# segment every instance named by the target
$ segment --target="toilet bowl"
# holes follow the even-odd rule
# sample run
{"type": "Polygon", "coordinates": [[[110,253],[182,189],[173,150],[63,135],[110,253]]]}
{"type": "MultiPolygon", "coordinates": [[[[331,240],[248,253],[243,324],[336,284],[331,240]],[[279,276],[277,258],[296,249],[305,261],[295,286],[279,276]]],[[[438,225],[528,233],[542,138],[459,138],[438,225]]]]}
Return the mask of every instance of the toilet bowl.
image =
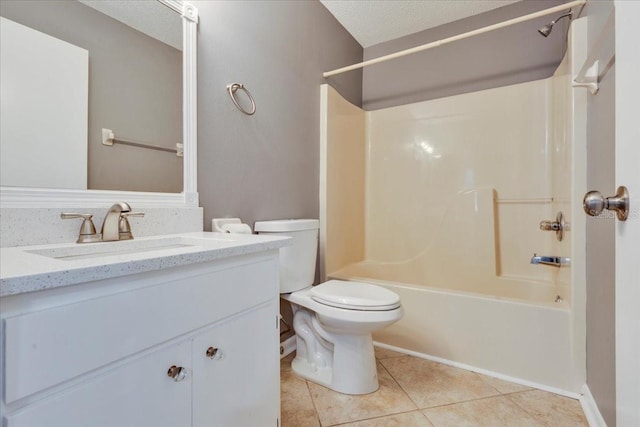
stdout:
{"type": "Polygon", "coordinates": [[[369,284],[332,280],[316,286],[282,295],[283,299],[291,301],[294,312],[294,329],[296,333],[297,353],[291,367],[295,373],[304,378],[345,394],[364,394],[378,390],[378,382],[372,336],[372,332],[394,323],[402,317],[403,311],[397,295],[383,288],[369,284]],[[371,300],[368,305],[358,306],[357,302],[341,296],[339,289],[348,291],[353,286],[362,291],[385,291],[392,295],[375,306],[371,300]],[[325,296],[336,297],[337,302],[317,298],[314,291],[319,289],[324,291],[325,296]],[[326,286],[330,286],[329,290],[321,289],[326,286]]]}
{"type": "Polygon", "coordinates": [[[296,334],[297,352],[292,364],[293,372],[306,379],[345,394],[366,394],[378,389],[378,381],[371,333],[399,320],[404,313],[398,295],[380,286],[359,282],[331,280],[316,286],[311,286],[314,280],[319,221],[315,220],[280,220],[256,222],[255,230],[261,234],[276,233],[293,237],[293,245],[280,249],[280,285],[281,297],[292,304],[294,316],[293,327],[296,334]]]}

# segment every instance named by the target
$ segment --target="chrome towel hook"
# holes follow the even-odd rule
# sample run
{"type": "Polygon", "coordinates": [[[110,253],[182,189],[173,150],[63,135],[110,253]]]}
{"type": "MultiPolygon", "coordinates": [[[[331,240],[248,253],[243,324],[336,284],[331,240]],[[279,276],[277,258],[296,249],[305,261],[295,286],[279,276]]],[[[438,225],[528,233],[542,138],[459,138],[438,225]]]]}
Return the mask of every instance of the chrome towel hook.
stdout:
{"type": "Polygon", "coordinates": [[[247,115],[253,115],[256,111],[256,105],[254,100],[252,96],[249,91],[245,88],[243,84],[237,83],[234,83],[227,85],[227,90],[233,102],[238,109],[243,113],[247,115]],[[246,110],[240,106],[235,97],[235,95],[238,90],[239,89],[243,90],[248,97],[251,102],[251,111],[246,110]]]}

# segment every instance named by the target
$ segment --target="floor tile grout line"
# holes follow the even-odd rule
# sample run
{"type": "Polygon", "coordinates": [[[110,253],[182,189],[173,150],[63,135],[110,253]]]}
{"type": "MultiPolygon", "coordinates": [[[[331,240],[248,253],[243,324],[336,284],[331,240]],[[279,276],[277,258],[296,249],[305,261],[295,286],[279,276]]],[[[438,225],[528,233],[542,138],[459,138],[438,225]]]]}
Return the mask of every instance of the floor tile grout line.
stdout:
{"type": "Polygon", "coordinates": [[[384,365],[380,360],[380,365],[389,375],[411,402],[411,403],[415,405],[418,410],[420,410],[421,409],[419,405],[417,404],[408,392],[402,385],[384,365]]]}
{"type": "Polygon", "coordinates": [[[548,392],[544,392],[546,391],[540,389],[530,388],[531,389],[515,391],[504,393],[501,395],[507,396],[515,394],[524,393],[534,391],[543,391],[543,392],[552,394],[557,395],[554,393],[548,392]]]}
{"type": "MultiPolygon", "coordinates": [[[[458,404],[468,403],[483,400],[502,397],[506,397],[506,395],[503,395],[499,394],[497,395],[487,396],[481,397],[455,402],[448,403],[440,405],[422,408],[419,408],[419,410],[423,411],[440,408],[457,405],[458,404]]],[[[513,401],[510,398],[509,401],[513,401]]]]}
{"type": "MultiPolygon", "coordinates": [[[[432,406],[422,407],[412,399],[410,395],[388,369],[381,363],[382,367],[386,370],[414,404],[418,407],[419,410],[427,410],[440,407],[454,405],[458,403],[463,403],[495,397],[502,396],[506,396],[514,394],[528,392],[540,389],[530,388],[523,390],[503,393],[495,387],[486,381],[482,379],[481,374],[461,368],[456,368],[476,375],[483,383],[487,385],[497,393],[496,395],[485,396],[468,399],[432,406]]],[[[397,356],[400,357],[415,357],[410,355],[397,356]]],[[[435,361],[433,363],[440,365],[447,366],[435,361]]],[[[531,414],[527,410],[527,414],[531,414]]],[[[421,360],[425,359],[415,358],[421,360]]]]}
{"type": "Polygon", "coordinates": [[[474,371],[469,371],[471,372],[481,381],[493,389],[499,394],[497,395],[503,395],[503,393],[496,387],[491,384],[487,381],[482,378],[482,375],[474,371]]]}
{"type": "MultiPolygon", "coordinates": [[[[351,423],[372,419],[390,416],[397,415],[405,413],[410,412],[420,411],[420,409],[417,404],[416,404],[393,376],[379,360],[376,360],[376,364],[380,363],[380,367],[385,370],[393,381],[404,394],[408,399],[414,406],[414,408],[407,410],[403,410],[398,412],[394,412],[374,417],[358,419],[340,423],[336,424],[323,425],[320,420],[321,427],[329,427],[338,426],[351,423]]],[[[312,395],[312,400],[317,413],[320,419],[320,414],[316,407],[315,402],[312,395]]],[[[308,380],[307,383],[308,386],[308,380]]]]}
{"type": "Polygon", "coordinates": [[[410,355],[402,354],[395,356],[390,356],[382,357],[376,356],[376,359],[381,360],[389,359],[393,358],[406,357],[408,356],[411,357],[410,355]]]}
{"type": "Polygon", "coordinates": [[[420,410],[420,411],[423,415],[428,421],[432,426],[437,427],[439,426],[430,418],[429,417],[425,412],[425,410],[420,410]]]}
{"type": "MultiPolygon", "coordinates": [[[[453,406],[461,404],[465,404],[482,400],[486,400],[496,398],[505,398],[508,396],[500,394],[498,395],[490,396],[459,402],[442,405],[429,408],[421,409],[422,412],[433,425],[434,427],[438,427],[436,423],[430,419],[426,411],[434,409],[438,409],[450,406],[453,406]]],[[[520,405],[511,399],[507,399],[507,401],[513,404],[524,414],[530,417],[538,423],[540,423],[540,427],[556,427],[554,426],[550,426],[543,420],[539,419],[539,417],[534,414],[530,412],[520,405]]],[[[523,393],[527,391],[524,391],[509,393],[511,394],[523,393]]]]}
{"type": "MultiPolygon", "coordinates": [[[[313,406],[314,414],[319,426],[322,427],[322,422],[320,418],[320,414],[318,410],[317,406],[313,397],[313,394],[309,386],[309,381],[305,379],[298,376],[293,371],[291,365],[288,371],[289,371],[295,376],[299,378],[303,381],[304,381],[307,392],[313,406]]],[[[282,368],[280,374],[282,378],[282,368]]]]}
{"type": "MultiPolygon", "coordinates": [[[[465,400],[438,405],[426,407],[421,407],[418,403],[413,400],[408,392],[402,385],[385,366],[381,362],[381,365],[389,374],[399,386],[405,393],[418,409],[419,410],[426,410],[443,406],[447,406],[452,405],[457,403],[470,402],[468,401],[478,400],[486,398],[500,396],[500,392],[493,387],[490,388],[494,389],[498,394],[497,395],[487,396],[465,400]]],[[[432,362],[440,365],[442,364],[436,362],[432,362]]],[[[409,357],[413,357],[414,356],[406,355],[409,357]]]]}
{"type": "MultiPolygon", "coordinates": [[[[292,374],[296,381],[302,381],[305,383],[305,387],[307,391],[309,398],[312,404],[313,414],[318,426],[321,427],[321,423],[319,417],[317,409],[314,402],[308,386],[307,381],[302,378],[298,377],[296,374],[291,371],[290,373],[292,374]]],[[[282,371],[281,373],[281,385],[282,383],[282,371]]],[[[282,406],[281,409],[281,417],[283,412],[282,411],[282,406]]],[[[282,386],[281,388],[281,394],[282,392],[282,386]]],[[[282,424],[282,420],[281,418],[281,422],[282,424]]]]}
{"type": "MultiPolygon", "coordinates": [[[[366,418],[360,418],[345,422],[341,422],[337,424],[322,425],[322,422],[320,427],[333,427],[363,421],[379,418],[389,417],[406,413],[416,412],[420,412],[420,408],[415,403],[385,367],[381,364],[379,365],[388,373],[391,378],[398,386],[398,387],[415,407],[411,409],[407,410],[402,410],[398,412],[392,412],[382,415],[366,418]]],[[[331,392],[338,393],[330,389],[331,392]]],[[[379,389],[378,390],[372,393],[376,393],[379,389]]],[[[315,400],[314,402],[314,408],[315,406],[315,400]]]]}
{"type": "MultiPolygon", "coordinates": [[[[496,387],[492,384],[483,378],[485,375],[475,371],[457,367],[451,366],[451,367],[465,371],[469,372],[477,376],[482,382],[490,387],[496,391],[500,395],[506,395],[534,390],[540,390],[533,387],[525,386],[521,386],[527,389],[515,391],[503,392],[496,387]]],[[[401,354],[394,356],[380,357],[376,356],[376,359],[380,362],[387,359],[403,357],[411,357],[415,358],[417,357],[406,354],[401,354]]],[[[399,382],[391,373],[388,369],[387,370],[394,380],[399,383],[399,382]]],[[[512,383],[511,381],[503,380],[496,377],[496,379],[503,381],[507,383],[512,383]]],[[[451,365],[445,365],[439,362],[431,361],[439,365],[449,366],[451,365]]],[[[422,360],[427,360],[429,359],[416,358],[422,360]]]]}
{"type": "Polygon", "coordinates": [[[322,427],[338,427],[364,421],[368,421],[372,420],[381,419],[394,416],[399,415],[416,412],[420,413],[424,416],[419,409],[411,409],[411,410],[388,414],[377,416],[366,418],[359,419],[346,422],[337,424],[333,424],[322,427]]]}
{"type": "Polygon", "coordinates": [[[316,417],[316,419],[321,427],[323,426],[317,406],[313,397],[313,394],[309,386],[309,381],[304,379],[303,380],[305,383],[306,388],[312,403],[316,417]]]}
{"type": "MultiPolygon", "coordinates": [[[[535,420],[540,422],[543,426],[548,427],[552,427],[554,426],[549,426],[544,420],[540,420],[537,414],[533,413],[513,399],[510,398],[508,399],[527,414],[534,418],[535,420]]],[[[527,391],[523,391],[522,392],[512,393],[510,394],[524,393],[527,391]]],[[[546,393],[555,394],[549,392],[542,391],[542,392],[546,393]]],[[[532,391],[533,390],[528,390],[528,391],[532,391]]]]}

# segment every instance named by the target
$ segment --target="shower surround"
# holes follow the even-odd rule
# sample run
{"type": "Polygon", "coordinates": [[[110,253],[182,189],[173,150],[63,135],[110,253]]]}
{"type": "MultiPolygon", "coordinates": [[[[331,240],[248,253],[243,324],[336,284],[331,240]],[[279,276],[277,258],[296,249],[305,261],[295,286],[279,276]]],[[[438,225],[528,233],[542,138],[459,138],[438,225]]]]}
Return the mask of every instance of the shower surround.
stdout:
{"type": "Polygon", "coordinates": [[[579,19],[573,23],[571,49],[552,78],[368,112],[349,104],[332,87],[322,85],[321,162],[321,272],[327,277],[366,281],[384,286],[400,295],[407,314],[401,321],[373,336],[378,342],[441,361],[575,396],[584,383],[584,218],[575,198],[584,188],[584,98],[571,87],[571,76],[580,65],[584,39],[575,35],[585,29],[579,19]],[[571,227],[560,243],[554,233],[538,229],[540,220],[553,220],[561,209],[571,227]],[[571,257],[571,264],[559,268],[529,263],[533,254],[571,257]]]}

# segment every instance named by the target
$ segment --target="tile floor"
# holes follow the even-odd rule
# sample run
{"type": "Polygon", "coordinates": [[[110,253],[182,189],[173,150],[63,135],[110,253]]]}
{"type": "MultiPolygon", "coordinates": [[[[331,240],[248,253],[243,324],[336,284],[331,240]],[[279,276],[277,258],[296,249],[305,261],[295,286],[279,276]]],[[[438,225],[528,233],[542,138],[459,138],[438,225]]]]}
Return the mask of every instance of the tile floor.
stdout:
{"type": "Polygon", "coordinates": [[[530,426],[555,427],[588,426],[580,405],[576,400],[441,364],[383,349],[376,348],[380,388],[374,393],[358,396],[343,395],[297,377],[291,370],[292,354],[281,360],[281,395],[282,427],[342,426],[347,427],[476,427],[485,426],[500,427],[505,426],[526,427],[530,426]]]}

